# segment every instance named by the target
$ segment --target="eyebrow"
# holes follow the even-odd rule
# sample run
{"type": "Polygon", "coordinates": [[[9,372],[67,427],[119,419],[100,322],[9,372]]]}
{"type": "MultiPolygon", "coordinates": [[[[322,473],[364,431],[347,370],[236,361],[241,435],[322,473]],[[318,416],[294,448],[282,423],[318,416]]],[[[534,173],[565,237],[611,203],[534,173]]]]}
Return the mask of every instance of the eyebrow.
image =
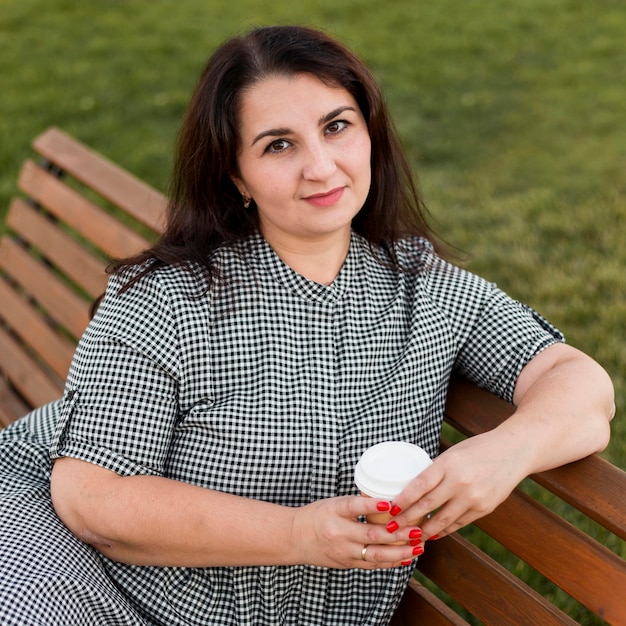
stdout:
{"type": "MultiPolygon", "coordinates": [[[[288,135],[294,132],[288,128],[275,128],[263,131],[256,136],[252,141],[251,146],[254,146],[257,142],[265,137],[278,137],[288,135]]],[[[329,122],[336,117],[346,111],[356,111],[355,107],[348,105],[341,106],[333,110],[320,118],[318,122],[320,126],[329,122]]]]}

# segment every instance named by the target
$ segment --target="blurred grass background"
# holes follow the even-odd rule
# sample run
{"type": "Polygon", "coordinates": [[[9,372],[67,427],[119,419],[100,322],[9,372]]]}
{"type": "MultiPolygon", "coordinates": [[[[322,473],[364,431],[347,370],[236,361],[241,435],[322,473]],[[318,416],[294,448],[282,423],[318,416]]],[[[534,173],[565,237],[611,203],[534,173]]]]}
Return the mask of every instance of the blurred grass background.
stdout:
{"type": "MultiPolygon", "coordinates": [[[[626,271],[626,5],[620,0],[523,0],[512,4],[488,0],[398,0],[388,3],[371,0],[274,0],[270,3],[240,0],[0,0],[0,218],[16,190],[16,176],[34,135],[55,124],[161,190],[166,188],[178,123],[202,66],[214,48],[227,36],[256,24],[301,23],[325,28],[357,51],[379,78],[441,235],[470,254],[466,267],[496,282],[513,296],[533,306],[565,332],[570,343],[595,356],[611,374],[617,390],[618,414],[613,426],[613,440],[603,456],[626,468],[626,271]]],[[[573,607],[562,602],[581,623],[602,623],[573,607]]]]}

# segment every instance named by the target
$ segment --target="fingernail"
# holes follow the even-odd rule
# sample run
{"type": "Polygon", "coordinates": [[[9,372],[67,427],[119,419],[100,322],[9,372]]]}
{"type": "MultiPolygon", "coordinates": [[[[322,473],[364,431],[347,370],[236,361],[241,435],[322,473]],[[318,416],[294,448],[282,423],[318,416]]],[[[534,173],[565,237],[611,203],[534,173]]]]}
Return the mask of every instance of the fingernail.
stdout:
{"type": "Polygon", "coordinates": [[[419,545],[421,546],[418,546],[414,547],[412,552],[414,556],[417,556],[423,554],[424,550],[423,546],[419,545]]]}
{"type": "Polygon", "coordinates": [[[417,546],[421,544],[421,539],[414,539],[409,541],[409,545],[413,546],[417,546]]]}
{"type": "Polygon", "coordinates": [[[386,526],[386,528],[387,532],[392,533],[398,530],[399,526],[399,525],[395,520],[391,520],[386,526]]]}
{"type": "Polygon", "coordinates": [[[408,561],[403,561],[402,560],[401,565],[406,566],[412,565],[413,561],[411,560],[406,560],[408,561]]]}
{"type": "Polygon", "coordinates": [[[389,502],[385,501],[382,501],[377,503],[377,510],[382,512],[389,511],[391,506],[389,502]]]}
{"type": "Polygon", "coordinates": [[[428,540],[436,540],[440,538],[439,535],[435,534],[435,535],[430,536],[428,540]]]}
{"type": "Polygon", "coordinates": [[[411,529],[409,533],[409,538],[412,539],[422,538],[422,533],[421,529],[415,528],[416,529],[411,529]]]}
{"type": "Polygon", "coordinates": [[[399,506],[395,505],[393,505],[390,510],[390,514],[393,516],[394,516],[398,515],[401,511],[401,509],[399,506]]]}

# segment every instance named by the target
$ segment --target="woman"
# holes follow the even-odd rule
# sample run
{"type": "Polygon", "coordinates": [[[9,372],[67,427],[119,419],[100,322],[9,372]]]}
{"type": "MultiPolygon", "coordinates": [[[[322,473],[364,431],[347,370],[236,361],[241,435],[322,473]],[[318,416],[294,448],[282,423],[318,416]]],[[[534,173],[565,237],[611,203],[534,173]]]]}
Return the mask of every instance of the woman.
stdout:
{"type": "Polygon", "coordinates": [[[165,235],[150,251],[115,263],[107,293],[77,349],[63,399],[26,417],[3,434],[5,511],[20,531],[3,530],[2,544],[11,546],[1,568],[11,572],[11,615],[48,623],[101,624],[387,624],[427,540],[450,533],[496,507],[525,476],[594,453],[607,445],[614,395],[607,375],[593,360],[562,343],[562,335],[532,310],[513,301],[491,284],[441,260],[376,82],[353,54],[323,33],[299,27],[268,27],[228,41],[213,55],[196,89],[182,128],[165,235]],[[437,454],[447,383],[454,369],[518,405],[515,414],[500,427],[437,454]],[[385,439],[420,443],[436,460],[391,503],[359,497],[352,480],[355,463],[366,448],[385,439]],[[59,583],[38,574],[59,554],[72,555],[59,583]],[[365,515],[388,509],[395,517],[387,526],[361,523],[365,515]],[[26,531],[16,522],[26,509],[37,519],[26,531]],[[33,600],[34,578],[46,593],[33,600]],[[415,522],[434,512],[420,528],[415,522]]]}

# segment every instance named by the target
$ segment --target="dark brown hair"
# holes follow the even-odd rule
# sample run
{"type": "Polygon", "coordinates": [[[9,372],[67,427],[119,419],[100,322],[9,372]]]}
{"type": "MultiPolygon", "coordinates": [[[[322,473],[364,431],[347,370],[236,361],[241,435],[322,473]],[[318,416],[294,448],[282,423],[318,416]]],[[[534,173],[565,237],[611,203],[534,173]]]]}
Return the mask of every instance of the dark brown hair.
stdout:
{"type": "Polygon", "coordinates": [[[165,231],[158,242],[140,255],[114,262],[109,269],[113,272],[151,260],[139,273],[135,273],[131,283],[162,265],[176,265],[199,269],[210,285],[214,275],[210,260],[211,253],[224,244],[246,238],[258,228],[258,219],[254,204],[247,210],[243,208],[241,196],[230,177],[237,172],[237,157],[240,146],[239,113],[242,94],[268,76],[310,73],[328,85],[345,88],[356,100],[366,121],[371,140],[372,183],[366,202],[353,221],[353,229],[371,243],[388,249],[395,264],[392,244],[402,236],[421,235],[436,243],[434,235],[427,222],[425,207],[417,191],[412,173],[376,81],[366,67],[350,50],[322,31],[300,26],[272,26],[258,28],[246,34],[229,39],[212,55],[197,84],[182,124],[177,147],[165,231]]]}

